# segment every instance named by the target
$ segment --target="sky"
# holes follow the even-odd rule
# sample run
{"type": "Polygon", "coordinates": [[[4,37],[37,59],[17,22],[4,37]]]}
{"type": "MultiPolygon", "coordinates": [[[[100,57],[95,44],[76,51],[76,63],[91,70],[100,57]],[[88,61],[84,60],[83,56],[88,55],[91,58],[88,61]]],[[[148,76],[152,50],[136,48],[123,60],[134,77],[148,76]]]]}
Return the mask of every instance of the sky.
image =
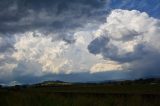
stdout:
{"type": "Polygon", "coordinates": [[[160,0],[0,0],[0,84],[6,84],[10,85],[15,84],[27,84],[40,82],[48,80],[60,80],[70,82],[84,82],[93,81],[116,80],[129,79],[129,80],[141,78],[156,77],[160,77],[160,32],[160,0]]]}

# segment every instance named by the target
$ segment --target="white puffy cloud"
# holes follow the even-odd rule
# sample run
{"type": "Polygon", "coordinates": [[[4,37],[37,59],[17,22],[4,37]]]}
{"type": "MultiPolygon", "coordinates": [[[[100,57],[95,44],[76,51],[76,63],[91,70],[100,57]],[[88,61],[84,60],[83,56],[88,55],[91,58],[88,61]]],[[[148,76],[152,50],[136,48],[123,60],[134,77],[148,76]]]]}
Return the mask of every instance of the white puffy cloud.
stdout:
{"type": "Polygon", "coordinates": [[[159,49],[160,51],[160,45],[159,41],[160,37],[160,20],[149,16],[147,13],[138,11],[136,10],[129,10],[115,9],[117,10],[113,10],[107,18],[105,23],[99,27],[99,28],[95,33],[95,39],[89,44],[88,48],[90,52],[91,53],[100,55],[104,57],[104,59],[108,60],[108,58],[121,64],[123,68],[121,69],[126,70],[133,70],[136,72],[140,70],[141,70],[141,74],[148,73],[150,69],[150,71],[159,70],[159,66],[155,65],[160,61],[159,57],[160,55],[159,49]]]}
{"type": "MultiPolygon", "coordinates": [[[[116,9],[118,10],[113,10],[109,16],[107,18],[106,23],[100,26],[100,27],[95,34],[96,37],[100,37],[102,36],[108,38],[109,40],[106,44],[104,48],[109,49],[106,51],[112,51],[110,50],[114,48],[117,50],[112,52],[114,54],[118,57],[118,56],[122,56],[126,55],[130,53],[131,54],[137,52],[136,49],[139,45],[145,45],[145,48],[144,48],[146,51],[151,48],[158,50],[159,50],[159,46],[160,48],[158,41],[156,40],[160,38],[159,32],[160,34],[160,22],[159,20],[152,17],[149,17],[147,13],[143,12],[142,13],[136,10],[128,11],[130,10],[126,10],[116,9]]],[[[103,57],[110,57],[110,54],[105,51],[104,52],[105,56],[103,57]]],[[[135,54],[131,55],[134,56],[134,55],[135,54]]]]}
{"type": "Polygon", "coordinates": [[[39,33],[38,32],[36,36],[35,37],[33,32],[27,32],[29,33],[25,33],[22,37],[19,37],[17,36],[16,42],[14,46],[16,50],[17,51],[13,53],[13,57],[16,58],[17,61],[23,61],[21,60],[28,61],[34,61],[40,63],[42,65],[43,71],[53,71],[55,73],[59,73],[59,70],[68,62],[63,56],[63,55],[65,51],[68,47],[68,45],[63,41],[55,41],[53,42],[51,37],[44,36],[39,33]]]}
{"type": "MultiPolygon", "coordinates": [[[[87,48],[88,44],[92,41],[94,37],[92,32],[84,31],[77,31],[74,35],[75,43],[71,44],[69,44],[66,42],[60,40],[60,41],[55,40],[50,36],[45,35],[39,32],[28,32],[20,35],[16,35],[16,40],[14,46],[14,47],[16,51],[12,54],[12,58],[16,59],[16,60],[18,64],[22,63],[22,61],[27,61],[23,64],[27,66],[25,69],[30,69],[27,64],[30,62],[37,63],[41,65],[42,67],[42,72],[47,73],[53,73],[57,74],[62,73],[69,74],[69,73],[90,72],[92,73],[104,71],[115,70],[119,69],[118,63],[114,64],[115,63],[111,64],[106,60],[104,61],[102,57],[97,55],[97,56],[94,55],[90,53],[89,52],[87,48]],[[115,69],[114,67],[115,64],[115,69]]],[[[37,71],[38,76],[39,75],[39,71],[37,71]]],[[[36,74],[35,72],[32,73],[36,74]]],[[[22,69],[22,68],[23,67],[19,68],[22,69]]]]}

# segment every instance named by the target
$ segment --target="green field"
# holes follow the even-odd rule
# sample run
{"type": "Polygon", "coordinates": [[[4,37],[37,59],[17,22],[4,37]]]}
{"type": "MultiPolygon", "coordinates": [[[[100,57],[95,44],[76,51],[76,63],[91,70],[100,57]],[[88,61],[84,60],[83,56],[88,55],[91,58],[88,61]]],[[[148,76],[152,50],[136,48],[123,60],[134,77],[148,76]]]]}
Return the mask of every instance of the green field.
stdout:
{"type": "Polygon", "coordinates": [[[86,85],[88,84],[81,84],[77,85],[65,85],[45,86],[37,87],[33,86],[27,87],[21,87],[5,88],[1,88],[0,91],[0,106],[160,106],[160,85],[158,84],[152,84],[154,85],[148,84],[142,84],[122,85],[102,84],[97,85],[92,84],[86,85]]]}

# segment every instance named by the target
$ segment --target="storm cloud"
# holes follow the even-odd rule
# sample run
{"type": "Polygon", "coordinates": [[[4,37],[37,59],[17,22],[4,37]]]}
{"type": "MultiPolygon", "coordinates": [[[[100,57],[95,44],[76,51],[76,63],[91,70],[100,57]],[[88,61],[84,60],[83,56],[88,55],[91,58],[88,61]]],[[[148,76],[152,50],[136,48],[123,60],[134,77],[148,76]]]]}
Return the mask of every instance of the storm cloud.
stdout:
{"type": "Polygon", "coordinates": [[[0,74],[0,83],[32,83],[45,80],[50,80],[81,81],[93,81],[115,79],[130,79],[153,76],[160,76],[159,67],[158,63],[160,62],[160,45],[159,41],[160,37],[160,16],[159,12],[160,8],[160,4],[159,0],[150,1],[152,0],[40,0],[36,1],[30,0],[1,0],[0,3],[0,74]]]}
{"type": "Polygon", "coordinates": [[[101,26],[100,27],[95,34],[96,38],[88,45],[88,48],[89,52],[96,55],[99,54],[105,59],[110,59],[114,61],[116,61],[120,64],[127,64],[127,66],[124,65],[124,69],[122,70],[134,70],[135,72],[143,74],[157,70],[157,74],[159,75],[159,67],[156,65],[159,63],[160,51],[159,53],[160,48],[159,44],[157,40],[160,39],[160,20],[149,16],[148,14],[144,12],[140,12],[136,10],[132,10],[132,11],[117,9],[118,10],[113,10],[106,20],[106,23],[101,26]]]}
{"type": "Polygon", "coordinates": [[[3,0],[0,2],[1,6],[0,21],[1,22],[0,31],[2,33],[14,33],[23,32],[31,30],[41,30],[45,32],[50,32],[63,31],[73,28],[71,29],[75,29],[78,27],[83,26],[84,22],[88,20],[93,20],[91,19],[95,18],[95,14],[99,14],[103,11],[100,11],[102,7],[105,3],[97,0],[80,0],[82,1],[76,0],[68,0],[70,1],[62,0],[41,0],[37,1],[27,0],[3,0]]]}

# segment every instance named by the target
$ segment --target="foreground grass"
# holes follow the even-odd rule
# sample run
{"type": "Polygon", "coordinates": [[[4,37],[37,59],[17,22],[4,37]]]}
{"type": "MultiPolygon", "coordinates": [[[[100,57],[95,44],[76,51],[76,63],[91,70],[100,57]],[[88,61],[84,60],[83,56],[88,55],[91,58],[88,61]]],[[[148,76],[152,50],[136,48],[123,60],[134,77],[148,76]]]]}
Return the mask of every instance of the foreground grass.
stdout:
{"type": "Polygon", "coordinates": [[[158,85],[138,85],[134,84],[136,85],[72,85],[60,86],[44,87],[40,87],[34,88],[36,87],[22,88],[2,89],[0,91],[0,106],[160,106],[160,86],[158,85]]]}

